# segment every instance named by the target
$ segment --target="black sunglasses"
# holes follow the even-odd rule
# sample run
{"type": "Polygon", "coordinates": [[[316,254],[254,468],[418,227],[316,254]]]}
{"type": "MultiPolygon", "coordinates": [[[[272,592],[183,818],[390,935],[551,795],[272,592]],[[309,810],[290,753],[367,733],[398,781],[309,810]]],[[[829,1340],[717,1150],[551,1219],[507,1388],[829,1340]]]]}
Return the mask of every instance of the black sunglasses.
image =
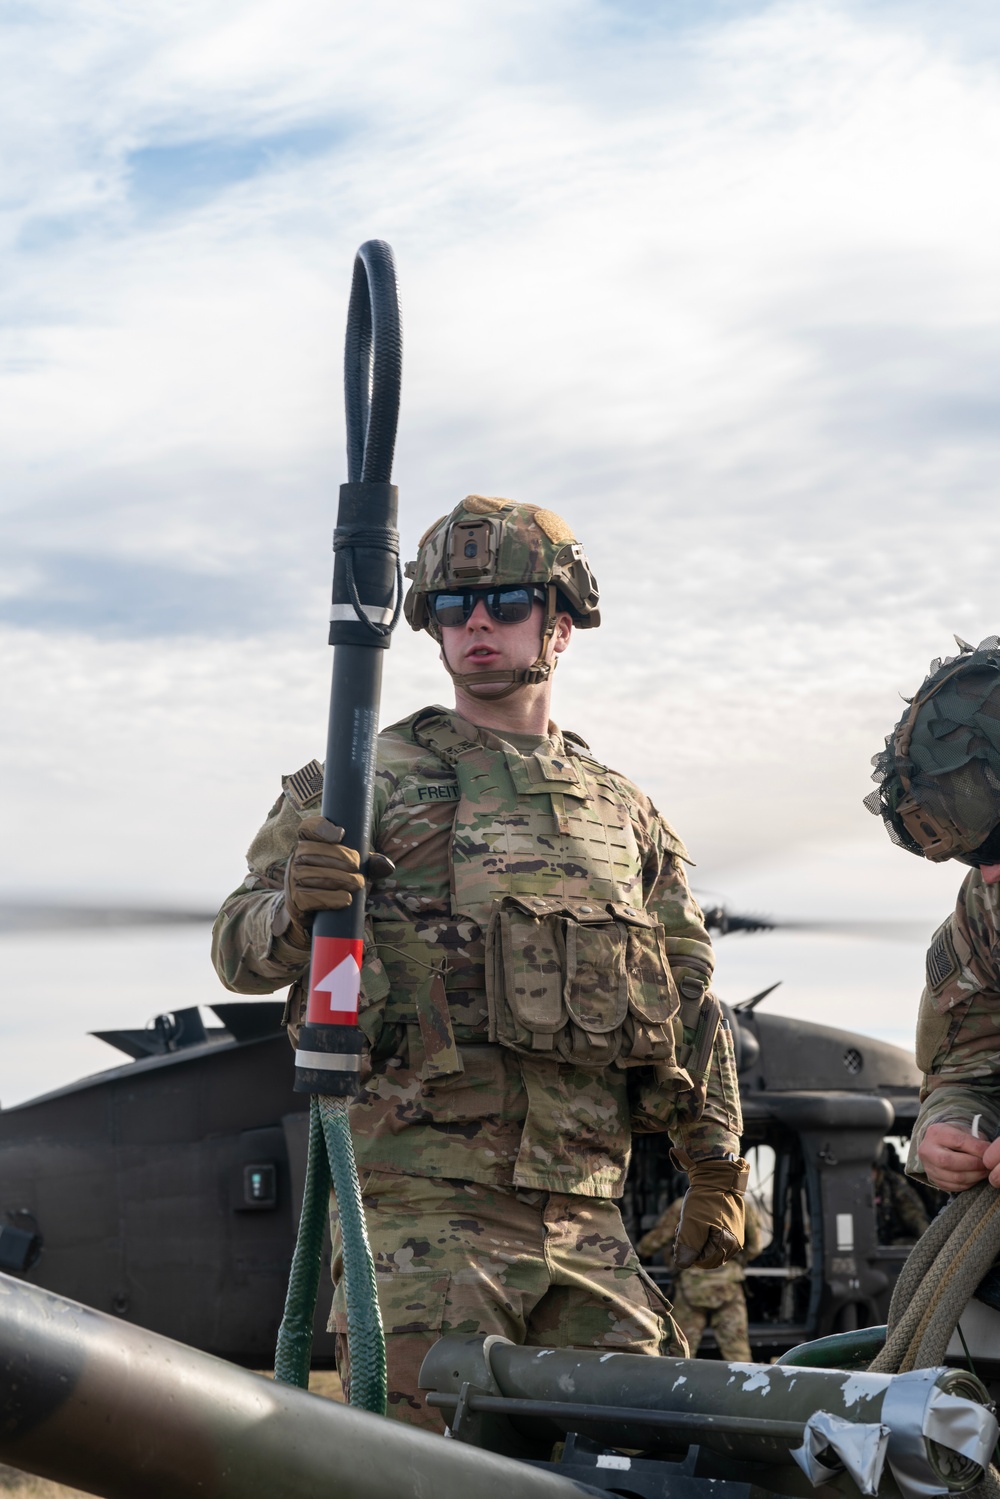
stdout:
{"type": "Polygon", "coordinates": [[[431,614],[441,627],[458,627],[470,618],[478,602],[482,600],[491,618],[502,623],[517,623],[528,619],[535,602],[545,603],[545,591],[538,587],[520,585],[488,588],[474,588],[433,593],[430,598],[431,614]]]}

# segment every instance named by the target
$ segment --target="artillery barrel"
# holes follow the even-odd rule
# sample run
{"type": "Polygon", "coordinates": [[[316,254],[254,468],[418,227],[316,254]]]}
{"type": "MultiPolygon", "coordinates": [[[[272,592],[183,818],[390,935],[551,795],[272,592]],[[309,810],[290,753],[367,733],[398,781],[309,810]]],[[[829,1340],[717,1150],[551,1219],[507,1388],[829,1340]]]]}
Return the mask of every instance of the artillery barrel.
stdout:
{"type": "Polygon", "coordinates": [[[802,1446],[807,1424],[820,1411],[858,1426],[889,1428],[884,1475],[877,1491],[883,1495],[914,1492],[911,1474],[932,1493],[963,1492],[981,1481],[983,1468],[970,1454],[987,1462],[998,1432],[985,1387],[965,1371],[939,1368],[889,1375],[811,1368],[648,1357],[631,1354],[515,1346],[504,1339],[445,1338],[432,1347],[421,1369],[421,1387],[434,1392],[427,1398],[452,1422],[453,1436],[516,1455],[534,1455],[555,1435],[571,1431],[611,1446],[633,1449],[680,1449],[697,1444],[706,1459],[698,1473],[745,1478],[780,1494],[807,1495],[813,1490],[790,1451],[802,1446]]]}
{"type": "Polygon", "coordinates": [[[269,1499],[404,1499],[432,1494],[438,1499],[511,1499],[577,1499],[589,1490],[568,1479],[284,1386],[5,1275],[0,1275],[0,1461],[114,1499],[185,1499],[247,1499],[258,1494],[269,1499]]]}

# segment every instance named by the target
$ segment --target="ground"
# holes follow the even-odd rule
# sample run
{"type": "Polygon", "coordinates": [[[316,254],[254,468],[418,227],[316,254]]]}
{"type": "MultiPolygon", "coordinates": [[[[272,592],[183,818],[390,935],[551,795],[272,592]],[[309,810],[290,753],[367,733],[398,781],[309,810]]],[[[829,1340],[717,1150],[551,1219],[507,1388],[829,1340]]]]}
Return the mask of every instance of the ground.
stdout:
{"type": "MultiPolygon", "coordinates": [[[[50,1499],[89,1499],[83,1492],[0,1465],[0,1499],[50,1499]]],[[[339,1401],[343,1399],[339,1377],[335,1371],[313,1371],[310,1378],[310,1391],[339,1401]]]]}

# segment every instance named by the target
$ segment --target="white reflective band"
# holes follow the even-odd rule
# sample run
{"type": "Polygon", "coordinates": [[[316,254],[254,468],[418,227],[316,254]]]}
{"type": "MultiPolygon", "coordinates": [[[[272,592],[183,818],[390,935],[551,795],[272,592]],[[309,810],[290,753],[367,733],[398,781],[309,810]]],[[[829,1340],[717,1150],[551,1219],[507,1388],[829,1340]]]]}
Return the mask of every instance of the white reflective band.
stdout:
{"type": "MultiPolygon", "coordinates": [[[[349,622],[357,620],[357,616],[353,603],[332,605],[330,611],[330,622],[349,622]]],[[[386,624],[391,621],[393,613],[391,609],[370,605],[362,604],[362,612],[375,623],[386,624]]]]}
{"type": "Polygon", "coordinates": [[[324,1070],[359,1071],[361,1063],[360,1054],[328,1053],[301,1049],[296,1052],[295,1065],[304,1068],[324,1070]]]}

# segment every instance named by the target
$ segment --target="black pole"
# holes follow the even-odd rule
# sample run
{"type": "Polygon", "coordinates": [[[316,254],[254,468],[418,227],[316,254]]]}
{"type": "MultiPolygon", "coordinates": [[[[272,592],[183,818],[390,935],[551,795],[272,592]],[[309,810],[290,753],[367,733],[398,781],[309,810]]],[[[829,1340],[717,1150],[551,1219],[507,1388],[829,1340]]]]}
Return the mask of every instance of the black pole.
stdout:
{"type": "MultiPolygon", "coordinates": [[[[345,346],[345,390],[349,482],[341,486],[334,546],[335,554],[329,640],[334,652],[322,815],[344,828],[344,844],[359,850],[364,871],[369,849],[382,664],[403,600],[396,525],[398,491],[390,481],[398,417],[401,371],[401,328],[394,259],[389,244],[375,239],[360,246],[355,260],[345,346]]],[[[362,1046],[357,1017],[365,907],[363,891],[347,910],[318,912],[314,919],[308,1005],[296,1052],[295,1090],[339,1098],[356,1093],[362,1046]]]]}

